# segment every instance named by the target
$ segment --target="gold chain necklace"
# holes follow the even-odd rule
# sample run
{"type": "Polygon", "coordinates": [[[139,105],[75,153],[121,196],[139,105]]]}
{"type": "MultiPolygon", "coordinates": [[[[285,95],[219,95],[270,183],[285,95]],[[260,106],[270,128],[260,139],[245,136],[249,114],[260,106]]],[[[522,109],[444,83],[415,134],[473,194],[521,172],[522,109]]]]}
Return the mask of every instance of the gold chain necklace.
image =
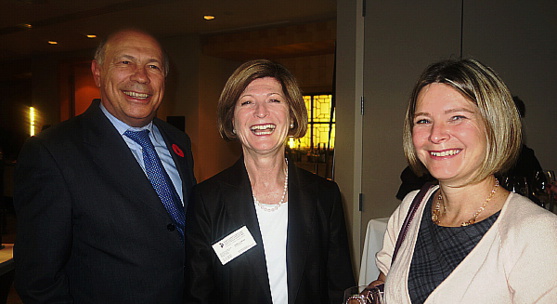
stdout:
{"type": "MultiPolygon", "coordinates": [[[[460,227],[468,226],[475,223],[478,217],[485,209],[485,208],[494,196],[499,186],[499,182],[498,179],[495,179],[495,183],[490,193],[490,194],[480,208],[476,211],[471,219],[467,221],[461,223],[460,227]]],[[[432,221],[437,225],[439,225],[441,221],[441,217],[443,217],[446,213],[446,207],[443,202],[443,212],[441,212],[441,203],[443,200],[442,194],[439,188],[439,193],[437,199],[436,205],[432,213],[432,221]]]]}

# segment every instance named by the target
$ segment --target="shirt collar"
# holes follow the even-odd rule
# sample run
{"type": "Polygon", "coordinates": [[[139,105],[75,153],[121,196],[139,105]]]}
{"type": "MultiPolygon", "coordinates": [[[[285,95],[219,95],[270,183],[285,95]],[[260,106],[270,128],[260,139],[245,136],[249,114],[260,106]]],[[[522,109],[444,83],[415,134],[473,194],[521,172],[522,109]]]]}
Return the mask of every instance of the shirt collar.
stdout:
{"type": "Polygon", "coordinates": [[[101,102],[100,106],[101,110],[114,126],[121,135],[123,135],[125,131],[129,130],[136,131],[145,130],[145,129],[149,130],[151,134],[153,134],[152,125],[152,121],[147,124],[147,125],[140,127],[132,127],[123,122],[110,113],[104,106],[101,102]]]}

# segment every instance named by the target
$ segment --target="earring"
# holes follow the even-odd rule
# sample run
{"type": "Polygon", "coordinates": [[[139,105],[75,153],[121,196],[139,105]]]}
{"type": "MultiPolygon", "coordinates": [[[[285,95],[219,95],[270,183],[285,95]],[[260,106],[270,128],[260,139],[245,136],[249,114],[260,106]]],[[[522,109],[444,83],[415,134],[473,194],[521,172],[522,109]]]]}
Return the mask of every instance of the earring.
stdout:
{"type": "Polygon", "coordinates": [[[232,130],[233,134],[236,134],[236,129],[234,129],[232,130]]]}
{"type": "Polygon", "coordinates": [[[294,123],[291,123],[290,125],[290,129],[293,129],[294,127],[294,123]]]}

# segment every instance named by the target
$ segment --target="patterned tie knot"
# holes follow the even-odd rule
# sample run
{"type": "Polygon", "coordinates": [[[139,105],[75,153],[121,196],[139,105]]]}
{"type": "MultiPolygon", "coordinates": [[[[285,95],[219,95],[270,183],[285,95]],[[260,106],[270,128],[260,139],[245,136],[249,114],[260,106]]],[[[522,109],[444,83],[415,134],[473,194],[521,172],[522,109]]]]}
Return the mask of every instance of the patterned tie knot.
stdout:
{"type": "Polygon", "coordinates": [[[153,149],[154,148],[152,143],[149,138],[149,130],[145,129],[144,130],[136,131],[127,130],[124,134],[125,135],[136,142],[137,143],[143,148],[149,148],[153,149]]]}

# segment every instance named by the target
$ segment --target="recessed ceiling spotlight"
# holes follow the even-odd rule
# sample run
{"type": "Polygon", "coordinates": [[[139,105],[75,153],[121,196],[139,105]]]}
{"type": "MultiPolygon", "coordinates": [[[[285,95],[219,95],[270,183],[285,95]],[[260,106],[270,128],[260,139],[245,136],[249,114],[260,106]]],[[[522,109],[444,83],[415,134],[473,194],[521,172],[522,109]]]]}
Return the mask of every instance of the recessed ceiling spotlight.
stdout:
{"type": "Polygon", "coordinates": [[[97,35],[93,34],[87,34],[86,37],[92,39],[97,37],[97,35]]]}
{"type": "Polygon", "coordinates": [[[48,44],[52,45],[56,45],[59,43],[56,41],[49,40],[48,43],[48,44]]]}
{"type": "Polygon", "coordinates": [[[208,21],[216,19],[215,18],[215,16],[209,15],[205,15],[203,18],[208,21]]]}
{"type": "Polygon", "coordinates": [[[31,24],[25,23],[24,24],[20,24],[19,27],[25,28],[27,29],[31,29],[33,26],[31,24]]]}

